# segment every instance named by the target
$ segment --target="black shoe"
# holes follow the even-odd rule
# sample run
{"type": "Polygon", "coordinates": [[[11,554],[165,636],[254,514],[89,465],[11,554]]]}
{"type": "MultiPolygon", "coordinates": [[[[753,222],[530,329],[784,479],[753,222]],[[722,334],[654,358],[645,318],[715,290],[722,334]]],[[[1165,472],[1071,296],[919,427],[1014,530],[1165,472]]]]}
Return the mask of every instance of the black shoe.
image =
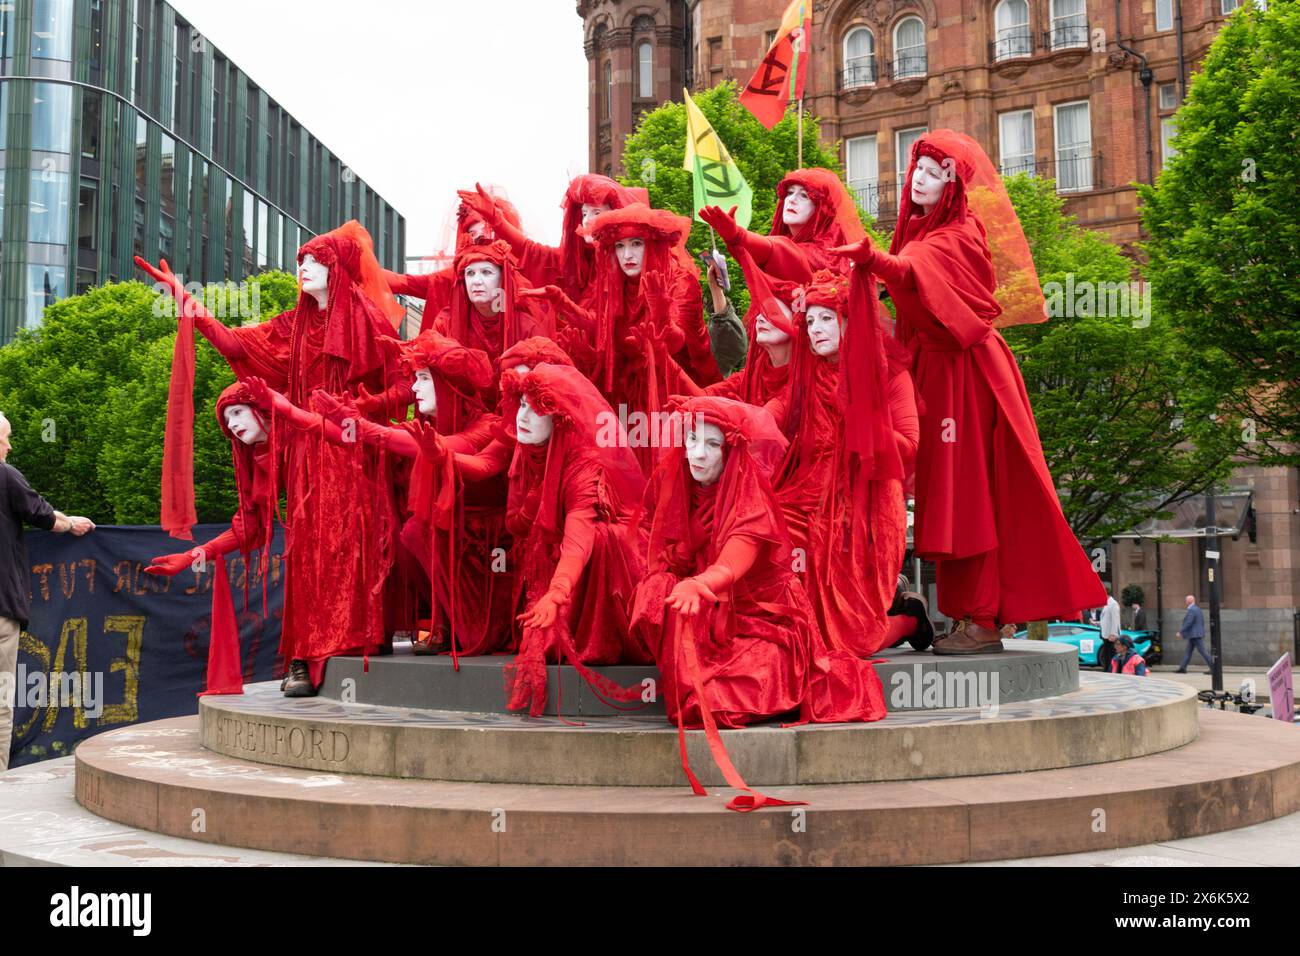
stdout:
{"type": "Polygon", "coordinates": [[[1181,674],[1185,674],[1188,672],[1184,669],[1176,669],[1174,673],[1181,674]]]}
{"type": "Polygon", "coordinates": [[[284,696],[293,698],[315,696],[317,691],[312,685],[305,661],[299,660],[293,660],[290,665],[290,670],[284,685],[284,696]]]}
{"type": "Polygon", "coordinates": [[[916,621],[916,630],[907,640],[913,649],[917,651],[924,651],[930,648],[934,640],[934,631],[933,624],[928,614],[928,605],[923,596],[914,592],[908,592],[903,595],[903,613],[913,617],[916,621]]]}

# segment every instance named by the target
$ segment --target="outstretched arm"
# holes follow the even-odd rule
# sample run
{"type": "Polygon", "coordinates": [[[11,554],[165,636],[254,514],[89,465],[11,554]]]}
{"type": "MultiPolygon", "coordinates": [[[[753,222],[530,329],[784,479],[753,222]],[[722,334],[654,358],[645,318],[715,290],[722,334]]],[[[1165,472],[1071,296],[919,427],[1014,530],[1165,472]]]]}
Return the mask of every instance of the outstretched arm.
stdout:
{"type": "Polygon", "coordinates": [[[741,227],[734,219],[735,207],[726,212],[717,206],[705,206],[699,213],[700,217],[713,228],[734,256],[742,249],[748,252],[757,265],[776,276],[790,281],[805,282],[811,279],[812,271],[807,258],[795,243],[787,237],[763,236],[741,227]]]}
{"type": "Polygon", "coordinates": [[[134,256],[134,263],[172,295],[178,307],[194,318],[196,328],[217,350],[228,361],[246,358],[246,352],[237,333],[224,325],[209,313],[203,303],[188,294],[177,276],[173,273],[165,259],[160,260],[160,265],[155,267],[139,256],[134,256]]]}
{"type": "Polygon", "coordinates": [[[680,581],[665,600],[666,604],[684,616],[692,616],[698,613],[704,601],[719,602],[721,594],[726,594],[738,579],[750,570],[758,556],[760,546],[755,540],[742,536],[734,535],[724,544],[716,562],[697,575],[680,581]]]}
{"type": "Polygon", "coordinates": [[[529,241],[526,235],[502,216],[493,197],[477,182],[475,191],[458,190],[462,203],[477,214],[482,220],[490,226],[495,236],[507,242],[516,256],[522,255],[529,241]]]}
{"type": "Polygon", "coordinates": [[[596,513],[594,502],[567,512],[564,533],[560,549],[560,557],[548,589],[519,620],[526,627],[546,628],[554,624],[560,609],[567,605],[589,559],[594,545],[596,513]]]}

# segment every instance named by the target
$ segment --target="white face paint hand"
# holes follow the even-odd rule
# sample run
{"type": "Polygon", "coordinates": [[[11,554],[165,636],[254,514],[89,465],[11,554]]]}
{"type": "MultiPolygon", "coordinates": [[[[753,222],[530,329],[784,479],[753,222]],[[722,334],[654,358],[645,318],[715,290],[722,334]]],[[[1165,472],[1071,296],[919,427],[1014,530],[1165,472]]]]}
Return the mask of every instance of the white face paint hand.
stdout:
{"type": "Polygon", "coordinates": [[[815,212],[816,207],[815,203],[803,186],[796,184],[790,187],[786,194],[783,206],[783,222],[788,226],[797,228],[808,222],[815,212]]]}
{"type": "Polygon", "coordinates": [[[519,408],[516,417],[516,433],[519,443],[527,445],[541,445],[549,441],[553,431],[553,415],[540,415],[529,405],[526,397],[521,395],[519,408]]]}
{"type": "Polygon", "coordinates": [[[255,445],[265,442],[268,436],[263,423],[252,407],[246,404],[234,404],[225,409],[224,416],[227,427],[237,440],[247,445],[255,445]]]}
{"type": "Polygon", "coordinates": [[[837,355],[840,347],[841,332],[838,314],[832,309],[822,306],[814,305],[808,307],[806,318],[809,340],[814,354],[825,357],[837,355]]]}
{"type": "Polygon", "coordinates": [[[685,438],[685,456],[692,478],[702,485],[711,485],[719,479],[723,470],[725,451],[725,443],[723,433],[719,426],[708,422],[696,422],[695,427],[687,432],[685,438]]]}
{"type": "Polygon", "coordinates": [[[429,369],[418,369],[412,387],[416,401],[418,411],[425,415],[436,415],[437,408],[436,389],[429,369]]]}
{"type": "Polygon", "coordinates": [[[615,243],[614,254],[617,262],[625,275],[630,278],[635,278],[639,277],[644,267],[645,247],[645,240],[634,237],[620,240],[615,243]]]}

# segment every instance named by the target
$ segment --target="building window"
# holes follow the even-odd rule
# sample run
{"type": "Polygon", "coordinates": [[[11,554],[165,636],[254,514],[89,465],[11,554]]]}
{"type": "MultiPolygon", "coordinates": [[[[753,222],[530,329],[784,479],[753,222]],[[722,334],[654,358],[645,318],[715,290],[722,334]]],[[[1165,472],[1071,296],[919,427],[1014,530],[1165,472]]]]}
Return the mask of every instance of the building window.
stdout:
{"type": "Polygon", "coordinates": [[[873,84],[877,81],[875,51],[875,41],[873,33],[865,27],[855,27],[845,36],[843,46],[844,57],[843,88],[849,89],[873,84]]]}
{"type": "Polygon", "coordinates": [[[33,88],[31,131],[31,148],[36,151],[67,153],[71,150],[71,133],[72,87],[63,84],[47,83],[34,83],[33,88]]]}
{"type": "Polygon", "coordinates": [[[874,135],[849,138],[845,143],[846,175],[848,186],[853,193],[860,208],[874,217],[878,217],[880,202],[877,137],[874,135]]]}
{"type": "Polygon", "coordinates": [[[995,11],[995,25],[996,33],[993,58],[997,61],[1032,55],[1033,47],[1029,24],[1029,9],[1027,0],[1001,0],[995,11]]]}
{"type": "MultiPolygon", "coordinates": [[[[1243,5],[1242,0],[1220,0],[1222,14],[1226,15],[1231,13],[1243,5]]],[[[1262,11],[1267,9],[1267,4],[1266,0],[1254,0],[1254,4],[1256,8],[1262,11]]]]}
{"type": "Polygon", "coordinates": [[[1011,175],[1022,172],[1035,173],[1034,115],[1032,109],[1027,109],[1003,113],[999,117],[1001,175],[1011,175]]]}
{"type": "Polygon", "coordinates": [[[1077,47],[1086,47],[1088,43],[1088,25],[1086,9],[1086,0],[1051,0],[1050,7],[1051,17],[1050,48],[1054,50],[1077,47]]]}
{"type": "Polygon", "coordinates": [[[42,324],[44,308],[66,296],[66,267],[61,266],[32,264],[28,266],[28,289],[26,326],[30,328],[38,327],[42,324]]]}
{"type": "Polygon", "coordinates": [[[91,0],[90,47],[90,84],[97,86],[103,86],[103,45],[104,23],[104,0],[91,0]]]}
{"type": "Polygon", "coordinates": [[[902,183],[910,163],[912,149],[917,140],[929,130],[925,125],[901,130],[896,133],[896,166],[898,173],[898,182],[902,183]]]}
{"type": "Polygon", "coordinates": [[[160,237],[159,256],[173,262],[175,256],[174,239],[176,224],[176,203],[175,180],[176,154],[175,139],[163,133],[160,137],[161,149],[160,203],[160,237]]]}
{"type": "Polygon", "coordinates": [[[1171,30],[1173,27],[1173,0],[1155,0],[1155,28],[1157,32],[1171,30]]]}
{"type": "Polygon", "coordinates": [[[44,169],[32,169],[30,173],[28,232],[28,242],[58,245],[66,245],[68,241],[69,200],[69,173],[44,169]]]}
{"type": "Polygon", "coordinates": [[[924,24],[919,17],[906,17],[898,23],[894,31],[894,42],[893,75],[895,79],[925,75],[927,71],[924,24]]]}
{"type": "Polygon", "coordinates": [[[1172,110],[1177,109],[1177,86],[1174,82],[1173,83],[1160,84],[1158,88],[1158,106],[1161,111],[1172,110]]]}
{"type": "Polygon", "coordinates": [[[1082,102],[1059,105],[1055,110],[1057,185],[1060,192],[1086,191],[1092,189],[1092,153],[1089,102],[1082,102]]]}
{"type": "Polygon", "coordinates": [[[1169,162],[1177,155],[1177,151],[1172,142],[1176,132],[1175,121],[1173,117],[1167,117],[1160,120],[1161,150],[1161,161],[1162,169],[1168,166],[1169,162]]]}
{"type": "Polygon", "coordinates": [[[606,120],[610,119],[612,115],[613,85],[612,78],[612,64],[607,60],[604,65],[604,80],[603,84],[604,92],[604,108],[603,113],[606,120]]]}
{"type": "Polygon", "coordinates": [[[642,41],[638,47],[638,96],[642,99],[651,99],[654,95],[653,59],[653,45],[648,41],[642,41]]]}
{"type": "Polygon", "coordinates": [[[99,159],[99,144],[101,121],[101,99],[100,94],[88,90],[83,91],[81,134],[81,155],[83,159],[97,163],[99,159]]]}
{"type": "Polygon", "coordinates": [[[80,184],[78,210],[78,249],[93,253],[98,249],[97,235],[98,185],[94,180],[83,179],[80,184]]]}
{"type": "Polygon", "coordinates": [[[259,201],[258,206],[257,237],[257,265],[259,269],[265,269],[268,262],[268,243],[269,209],[266,203],[259,201]]]}
{"type": "Polygon", "coordinates": [[[32,58],[37,59],[71,61],[73,37],[73,0],[33,0],[32,15],[32,58]]]}

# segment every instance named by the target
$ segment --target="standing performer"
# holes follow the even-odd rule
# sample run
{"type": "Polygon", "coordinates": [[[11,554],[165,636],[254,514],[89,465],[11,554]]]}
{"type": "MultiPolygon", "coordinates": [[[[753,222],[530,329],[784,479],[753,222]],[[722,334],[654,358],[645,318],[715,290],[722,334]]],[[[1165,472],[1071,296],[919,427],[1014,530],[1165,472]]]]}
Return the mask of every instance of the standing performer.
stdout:
{"type": "Polygon", "coordinates": [[[890,377],[884,343],[888,336],[880,326],[876,300],[860,301],[850,315],[848,279],[822,270],[803,293],[804,314],[798,314],[784,422],[791,444],[775,485],[794,546],[801,550],[805,564],[804,583],[828,647],[867,657],[891,643],[890,626],[905,627],[904,618],[888,619],[906,549],[906,508],[901,483],[914,458],[918,438],[917,411],[912,381],[905,369],[890,377]],[[849,405],[850,386],[841,380],[851,344],[855,361],[867,367],[867,381],[859,402],[849,405]]]}
{"type": "Polygon", "coordinates": [[[795,282],[807,282],[814,272],[824,269],[847,271],[848,264],[835,251],[836,247],[860,241],[866,234],[853,199],[839,177],[829,170],[817,167],[790,171],[777,186],[777,204],[769,236],[763,236],[740,227],[734,217],[734,208],[728,212],[714,205],[700,210],[700,217],[712,227],[737,259],[740,249],[747,250],[757,265],[773,276],[795,282]]]}
{"type": "MultiPolygon", "coordinates": [[[[280,652],[291,663],[286,695],[312,695],[320,684],[328,658],[337,655],[368,655],[386,646],[383,594],[396,551],[397,514],[387,453],[380,449],[344,449],[329,444],[313,431],[294,434],[286,443],[287,539],[288,572],[280,652]]],[[[389,294],[367,232],[353,220],[338,229],[310,240],[299,249],[301,291],[296,307],[262,324],[229,329],[188,296],[165,262],[156,269],[137,256],[136,263],[170,291],[182,309],[242,378],[258,374],[300,406],[318,388],[340,396],[363,385],[378,393],[388,385],[389,362],[384,340],[396,342],[393,323],[402,310],[389,294]]],[[[164,503],[179,496],[172,486],[189,484],[191,501],[193,475],[164,472],[164,503]]],[[[192,377],[186,387],[173,387],[172,394],[192,394],[192,377]]],[[[174,365],[172,375],[185,374],[174,365]]]]}
{"type": "Polygon", "coordinates": [[[705,723],[704,708],[721,727],[740,727],[783,714],[798,714],[801,720],[828,722],[876,720],[886,715],[882,687],[871,663],[822,646],[812,608],[792,569],[791,547],[780,508],[768,479],[784,453],[786,441],[767,411],[725,398],[696,397],[680,405],[686,452],[665,459],[656,471],[646,579],[638,586],[632,612],[634,632],[652,652],[662,677],[661,692],[670,720],[695,728],[705,723]]]}
{"type": "Polygon", "coordinates": [[[896,306],[898,337],[914,353],[914,372],[923,407],[916,473],[915,552],[936,562],[939,610],[959,622],[951,635],[934,645],[936,655],[1001,651],[1000,624],[1076,616],[1079,609],[1104,604],[1105,591],[1063,515],[1044,457],[1028,397],[1013,354],[994,326],[1044,321],[1045,307],[1026,240],[996,170],[974,139],[950,130],[939,130],[923,135],[914,146],[890,253],[877,250],[869,240],[841,250],[858,264],[852,278],[874,299],[876,277],[883,280],[896,306]]]}

